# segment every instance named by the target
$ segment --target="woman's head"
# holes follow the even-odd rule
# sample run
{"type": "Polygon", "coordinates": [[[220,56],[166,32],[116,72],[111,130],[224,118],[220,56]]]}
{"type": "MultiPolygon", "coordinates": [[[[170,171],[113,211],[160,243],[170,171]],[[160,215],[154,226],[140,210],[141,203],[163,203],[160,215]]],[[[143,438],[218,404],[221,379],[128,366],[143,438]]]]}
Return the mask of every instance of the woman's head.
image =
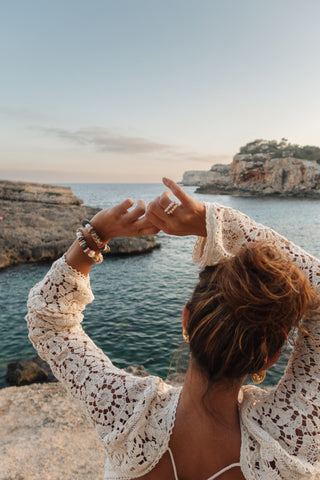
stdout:
{"type": "Polygon", "coordinates": [[[308,308],[318,304],[318,298],[308,281],[299,268],[288,259],[271,244],[266,242],[258,242],[246,246],[235,256],[214,267],[206,267],[200,274],[200,279],[187,306],[189,313],[187,330],[190,341],[190,350],[193,358],[202,371],[206,373],[210,383],[224,379],[240,379],[249,374],[260,371],[267,362],[277,354],[286,340],[291,329],[298,326],[303,315],[308,308]]]}

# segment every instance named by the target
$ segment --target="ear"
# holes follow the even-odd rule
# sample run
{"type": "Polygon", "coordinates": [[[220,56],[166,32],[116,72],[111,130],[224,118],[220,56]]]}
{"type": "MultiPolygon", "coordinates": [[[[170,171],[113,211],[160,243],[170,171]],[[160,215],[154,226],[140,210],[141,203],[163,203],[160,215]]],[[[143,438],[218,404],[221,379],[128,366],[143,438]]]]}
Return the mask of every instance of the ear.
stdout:
{"type": "Polygon", "coordinates": [[[184,307],[182,317],[182,325],[185,330],[187,330],[187,328],[189,321],[189,316],[190,312],[186,304],[184,307]]]}

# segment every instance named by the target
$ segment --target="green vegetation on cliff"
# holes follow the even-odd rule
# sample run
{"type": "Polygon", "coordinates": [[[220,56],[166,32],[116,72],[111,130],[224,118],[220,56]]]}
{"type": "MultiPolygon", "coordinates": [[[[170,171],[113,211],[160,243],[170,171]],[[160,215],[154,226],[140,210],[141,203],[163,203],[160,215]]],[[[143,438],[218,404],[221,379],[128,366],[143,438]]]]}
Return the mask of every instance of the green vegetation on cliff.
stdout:
{"type": "Polygon", "coordinates": [[[251,142],[240,148],[239,155],[246,154],[266,154],[271,156],[268,158],[286,158],[290,157],[295,158],[306,160],[314,161],[320,164],[320,147],[307,145],[305,146],[301,146],[294,144],[289,143],[287,139],[283,138],[280,142],[273,140],[269,141],[260,139],[251,142]]]}

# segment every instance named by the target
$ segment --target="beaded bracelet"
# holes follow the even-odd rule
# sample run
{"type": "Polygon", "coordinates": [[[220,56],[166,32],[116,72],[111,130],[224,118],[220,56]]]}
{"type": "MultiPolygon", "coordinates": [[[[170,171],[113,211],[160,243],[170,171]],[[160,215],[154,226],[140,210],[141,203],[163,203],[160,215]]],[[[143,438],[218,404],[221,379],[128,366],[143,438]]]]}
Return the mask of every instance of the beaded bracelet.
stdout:
{"type": "Polygon", "coordinates": [[[83,219],[81,222],[82,226],[87,229],[89,233],[99,249],[100,249],[102,253],[107,253],[110,251],[110,247],[102,241],[95,230],[87,219],[83,219]]]}
{"type": "Polygon", "coordinates": [[[90,249],[86,241],[83,232],[82,228],[78,228],[76,234],[78,240],[80,245],[84,252],[86,254],[96,263],[102,263],[103,259],[103,256],[101,252],[97,252],[93,250],[90,249]]]}

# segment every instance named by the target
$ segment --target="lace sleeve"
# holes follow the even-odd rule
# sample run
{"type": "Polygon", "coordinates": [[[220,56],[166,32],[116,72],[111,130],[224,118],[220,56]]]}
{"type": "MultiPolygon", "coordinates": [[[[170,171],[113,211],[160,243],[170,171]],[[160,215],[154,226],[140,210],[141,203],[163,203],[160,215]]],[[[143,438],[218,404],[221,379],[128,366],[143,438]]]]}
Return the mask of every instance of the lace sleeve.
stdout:
{"type": "Polygon", "coordinates": [[[280,250],[284,251],[288,256],[304,273],[320,294],[320,261],[299,247],[271,229],[253,221],[249,217],[242,213],[229,207],[225,207],[216,203],[205,203],[206,207],[206,215],[207,237],[199,237],[194,248],[193,259],[196,264],[201,267],[208,265],[214,265],[218,263],[223,259],[235,255],[244,246],[249,242],[264,240],[269,240],[280,250]]]}
{"type": "Polygon", "coordinates": [[[29,337],[41,357],[49,363],[55,375],[66,387],[70,394],[80,402],[87,416],[95,426],[98,436],[106,448],[108,470],[121,472],[122,477],[145,473],[159,460],[167,447],[174,420],[176,406],[180,390],[170,387],[159,378],[150,376],[143,378],[135,377],[114,366],[110,360],[85,333],[81,327],[82,313],[87,303],[93,300],[88,277],[81,274],[69,266],[63,257],[55,262],[45,278],[32,289],[29,295],[27,320],[29,329],[29,337]]]}
{"type": "MultiPolygon", "coordinates": [[[[241,408],[242,430],[247,441],[243,442],[242,455],[243,471],[247,478],[287,480],[318,479],[320,468],[320,330],[320,314],[318,310],[303,320],[303,326],[308,333],[299,332],[284,375],[276,387],[267,391],[257,387],[244,387],[244,400],[241,408]]],[[[255,222],[245,215],[235,210],[216,204],[206,204],[207,238],[199,238],[194,248],[194,260],[199,266],[214,265],[223,259],[236,254],[246,243],[261,240],[269,240],[278,248],[286,253],[292,261],[298,265],[320,294],[320,263],[318,259],[308,254],[302,249],[269,228],[255,222]]]]}

